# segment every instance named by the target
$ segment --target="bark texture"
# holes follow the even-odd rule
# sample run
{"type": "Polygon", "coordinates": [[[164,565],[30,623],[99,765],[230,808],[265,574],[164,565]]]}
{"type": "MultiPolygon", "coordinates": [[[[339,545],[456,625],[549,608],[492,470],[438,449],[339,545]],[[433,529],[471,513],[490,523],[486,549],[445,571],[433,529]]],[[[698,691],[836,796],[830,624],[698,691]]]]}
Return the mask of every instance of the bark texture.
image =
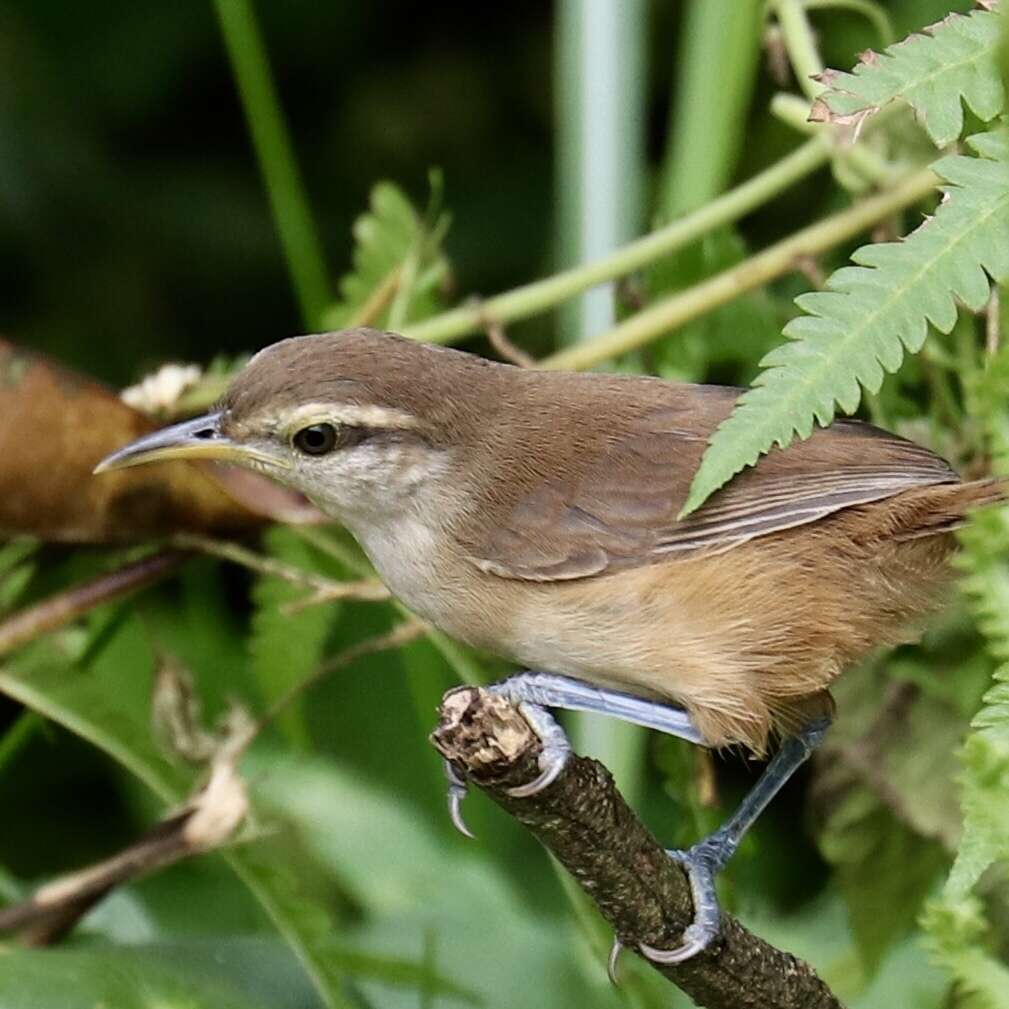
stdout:
{"type": "MultiPolygon", "coordinates": [[[[606,768],[594,760],[573,756],[559,776],[546,790],[525,799],[508,795],[506,789],[532,781],[538,774],[539,740],[517,709],[506,701],[477,688],[466,688],[447,694],[440,710],[441,721],[431,738],[436,748],[494,801],[528,828],[561,862],[593,900],[625,946],[635,951],[641,941],[664,950],[677,946],[694,913],[687,878],[623,800],[606,768]]],[[[726,1009],[841,1009],[841,1003],[808,964],[753,935],[731,916],[723,914],[721,940],[713,948],[678,966],[652,966],[704,1008],[726,1009]]]]}

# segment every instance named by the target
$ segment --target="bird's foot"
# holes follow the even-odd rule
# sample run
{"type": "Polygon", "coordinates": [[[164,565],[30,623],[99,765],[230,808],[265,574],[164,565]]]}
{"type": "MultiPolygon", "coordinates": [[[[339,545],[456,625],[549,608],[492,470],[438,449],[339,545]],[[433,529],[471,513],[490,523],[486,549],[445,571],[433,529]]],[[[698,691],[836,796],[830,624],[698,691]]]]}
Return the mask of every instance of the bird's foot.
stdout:
{"type": "Polygon", "coordinates": [[[687,850],[670,849],[666,853],[682,866],[688,878],[694,907],[694,920],[684,931],[682,944],[671,950],[662,950],[643,943],[638,946],[641,953],[652,962],[665,965],[682,963],[708,948],[719,935],[721,915],[715,885],[715,878],[734,853],[737,843],[726,831],[719,829],[687,850]]]}
{"type": "MultiPolygon", "coordinates": [[[[540,741],[541,748],[538,760],[539,774],[530,782],[507,790],[507,794],[517,798],[524,798],[537,794],[552,784],[563,770],[571,753],[571,747],[562,728],[548,711],[539,705],[523,699],[521,695],[509,689],[510,684],[506,681],[486,688],[491,692],[514,703],[540,741]]],[[[468,828],[462,815],[461,804],[468,791],[468,785],[465,779],[450,762],[444,761],[444,769],[448,784],[447,799],[450,818],[454,826],[465,836],[473,838],[473,834],[468,828]]]]}

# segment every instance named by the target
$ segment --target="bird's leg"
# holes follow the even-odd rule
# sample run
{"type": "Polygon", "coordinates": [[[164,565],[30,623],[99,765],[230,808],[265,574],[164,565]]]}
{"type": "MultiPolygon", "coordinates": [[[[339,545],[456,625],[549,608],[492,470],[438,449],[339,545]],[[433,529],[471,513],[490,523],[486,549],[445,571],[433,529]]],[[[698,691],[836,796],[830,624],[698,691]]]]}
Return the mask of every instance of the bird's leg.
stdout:
{"type": "MultiPolygon", "coordinates": [[[[696,743],[702,743],[702,737],[684,710],[633,696],[619,691],[602,688],[556,674],[524,671],[489,687],[490,691],[509,700],[519,708],[543,743],[539,761],[541,773],[534,781],[510,791],[514,796],[528,796],[540,791],[552,782],[563,768],[570,753],[570,747],[563,731],[548,712],[547,708],[605,714],[696,743]]],[[[444,769],[449,782],[448,801],[452,822],[465,835],[472,836],[461,816],[460,805],[466,793],[466,782],[447,761],[444,769]]]]}
{"type": "MultiPolygon", "coordinates": [[[[647,958],[662,964],[682,963],[706,948],[717,937],[720,925],[720,912],[714,879],[731,858],[744,835],[783,786],[820,743],[830,724],[830,718],[819,718],[783,742],[765,770],[730,818],[717,830],[685,851],[669,850],[668,855],[681,864],[689,880],[694,908],[694,920],[684,933],[682,945],[672,950],[661,950],[641,943],[638,948],[647,958]]],[[[563,769],[571,750],[563,731],[545,708],[601,713],[703,745],[704,739],[685,710],[554,674],[525,671],[487,688],[517,705],[544,744],[539,760],[541,774],[532,782],[512,790],[512,795],[530,796],[548,786],[563,769]]],[[[466,782],[448,762],[445,769],[449,782],[449,805],[453,823],[466,835],[472,837],[460,815],[460,803],[466,792],[466,782]]],[[[608,969],[612,978],[621,943],[615,939],[608,969]]]]}
{"type": "Polygon", "coordinates": [[[675,964],[689,959],[707,947],[718,935],[720,924],[720,911],[714,883],[715,876],[724,867],[735,852],[742,838],[778,792],[821,742],[830,724],[829,718],[818,718],[795,735],[785,740],[758,780],[729,819],[717,830],[685,851],[671,850],[667,853],[682,865],[690,883],[694,909],[694,920],[684,933],[682,944],[673,950],[660,950],[641,943],[639,949],[649,959],[660,964],[675,964]]]}

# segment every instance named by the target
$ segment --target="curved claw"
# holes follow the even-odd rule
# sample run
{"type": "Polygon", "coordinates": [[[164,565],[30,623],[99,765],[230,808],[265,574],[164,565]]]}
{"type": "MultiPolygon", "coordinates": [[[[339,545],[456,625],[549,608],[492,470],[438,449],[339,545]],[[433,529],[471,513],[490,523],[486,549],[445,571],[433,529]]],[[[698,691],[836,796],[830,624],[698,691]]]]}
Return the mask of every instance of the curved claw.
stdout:
{"type": "Polygon", "coordinates": [[[693,937],[687,938],[696,927],[692,925],[684,933],[685,942],[672,950],[662,950],[643,943],[638,944],[639,951],[650,961],[665,965],[673,965],[685,962],[704,950],[708,947],[715,936],[714,934],[704,936],[700,928],[693,937]]]}
{"type": "Polygon", "coordinates": [[[687,851],[672,849],[667,850],[667,855],[682,866],[688,878],[694,907],[694,920],[684,931],[682,944],[671,950],[662,950],[644,943],[638,945],[639,951],[649,960],[658,964],[669,965],[682,963],[708,948],[719,935],[720,927],[720,913],[714,881],[714,873],[724,862],[721,837],[716,833],[687,851]]]}
{"type": "Polygon", "coordinates": [[[506,794],[518,798],[525,798],[536,794],[549,786],[564,769],[571,754],[571,749],[564,732],[548,711],[536,704],[522,701],[518,706],[521,713],[540,740],[542,747],[538,760],[540,773],[533,781],[508,789],[506,794]]]}
{"type": "Polygon", "coordinates": [[[618,962],[620,954],[624,947],[619,937],[615,935],[607,960],[607,975],[611,983],[615,987],[619,987],[618,966],[618,962]]]}
{"type": "Polygon", "coordinates": [[[475,836],[466,824],[461,812],[461,805],[468,792],[467,782],[458,774],[450,762],[446,760],[443,765],[446,778],[448,781],[447,800],[449,815],[452,823],[459,832],[469,839],[475,839],[475,836]]]}
{"type": "Polygon", "coordinates": [[[567,754],[557,754],[544,748],[540,757],[541,772],[535,779],[525,784],[507,789],[507,795],[518,798],[525,798],[536,794],[549,786],[563,770],[566,764],[567,754]]]}

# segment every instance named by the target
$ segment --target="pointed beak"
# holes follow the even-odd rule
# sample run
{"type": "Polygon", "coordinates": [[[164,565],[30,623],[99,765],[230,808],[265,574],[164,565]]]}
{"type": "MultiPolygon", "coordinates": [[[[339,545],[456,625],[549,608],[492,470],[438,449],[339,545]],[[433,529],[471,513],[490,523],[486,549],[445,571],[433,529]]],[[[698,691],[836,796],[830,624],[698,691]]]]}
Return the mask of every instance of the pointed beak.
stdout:
{"type": "Polygon", "coordinates": [[[232,441],[221,432],[219,413],[212,413],[171,426],[140,438],[104,458],[94,469],[95,474],[122,469],[142,464],[172,460],[215,460],[241,464],[256,461],[265,462],[275,466],[286,466],[284,458],[265,453],[232,441]]]}

